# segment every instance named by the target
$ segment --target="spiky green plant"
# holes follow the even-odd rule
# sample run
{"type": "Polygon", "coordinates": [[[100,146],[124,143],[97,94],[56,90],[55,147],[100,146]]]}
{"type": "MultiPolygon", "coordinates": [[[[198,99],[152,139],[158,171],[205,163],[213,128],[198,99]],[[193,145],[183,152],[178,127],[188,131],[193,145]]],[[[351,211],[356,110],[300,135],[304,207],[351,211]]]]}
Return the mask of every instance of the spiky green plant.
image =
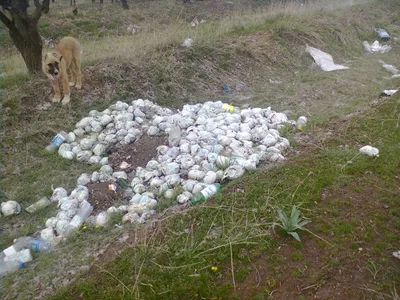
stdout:
{"type": "Polygon", "coordinates": [[[274,225],[281,227],[288,234],[294,237],[297,241],[301,242],[300,238],[296,230],[304,230],[304,226],[310,222],[309,220],[305,220],[300,216],[300,212],[295,205],[293,205],[290,217],[287,216],[286,213],[279,209],[278,212],[278,218],[280,222],[281,223],[275,223],[274,225]]]}

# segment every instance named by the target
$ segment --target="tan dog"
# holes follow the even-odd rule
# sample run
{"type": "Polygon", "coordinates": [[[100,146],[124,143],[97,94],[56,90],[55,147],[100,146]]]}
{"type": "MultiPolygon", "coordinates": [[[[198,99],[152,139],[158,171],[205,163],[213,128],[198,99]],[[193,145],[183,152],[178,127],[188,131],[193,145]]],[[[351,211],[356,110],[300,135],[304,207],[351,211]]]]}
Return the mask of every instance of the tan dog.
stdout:
{"type": "Polygon", "coordinates": [[[52,52],[48,52],[44,56],[42,69],[46,76],[49,78],[54,91],[54,96],[52,99],[53,102],[60,102],[61,96],[59,85],[61,80],[64,96],[62,100],[62,104],[66,104],[70,102],[70,86],[74,86],[78,89],[81,89],[81,79],[80,56],[81,51],[79,42],[75,38],[69,37],[64,37],[54,49],[52,52]],[[67,71],[71,74],[71,80],[69,83],[67,71]]]}

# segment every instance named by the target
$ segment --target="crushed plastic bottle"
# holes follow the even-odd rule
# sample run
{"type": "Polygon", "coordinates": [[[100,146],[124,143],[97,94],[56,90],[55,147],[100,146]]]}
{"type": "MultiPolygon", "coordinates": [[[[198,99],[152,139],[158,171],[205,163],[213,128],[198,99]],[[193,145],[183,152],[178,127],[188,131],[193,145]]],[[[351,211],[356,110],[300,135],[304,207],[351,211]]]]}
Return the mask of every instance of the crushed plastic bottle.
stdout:
{"type": "Polygon", "coordinates": [[[15,261],[7,261],[9,262],[0,261],[0,278],[12,273],[13,273],[19,269],[25,267],[25,264],[21,262],[15,261]]]}
{"type": "Polygon", "coordinates": [[[221,189],[221,185],[219,183],[215,183],[210,185],[205,188],[200,192],[195,195],[194,196],[189,202],[189,203],[193,205],[198,203],[200,202],[204,202],[208,199],[214,195],[221,189]]]}
{"type": "Polygon", "coordinates": [[[45,148],[47,152],[54,152],[68,137],[67,133],[63,131],[60,131],[52,140],[49,145],[45,148]]]}

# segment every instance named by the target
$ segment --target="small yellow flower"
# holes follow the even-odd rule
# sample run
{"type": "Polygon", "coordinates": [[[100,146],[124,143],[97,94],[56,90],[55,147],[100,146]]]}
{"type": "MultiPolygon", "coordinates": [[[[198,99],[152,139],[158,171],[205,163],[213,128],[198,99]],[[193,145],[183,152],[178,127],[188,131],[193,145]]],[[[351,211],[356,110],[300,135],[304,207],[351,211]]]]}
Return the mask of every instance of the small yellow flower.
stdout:
{"type": "Polygon", "coordinates": [[[218,267],[214,266],[213,267],[212,265],[211,270],[215,272],[218,270],[218,267]]]}
{"type": "Polygon", "coordinates": [[[87,226],[85,224],[83,227],[83,230],[87,229],[87,226]]]}

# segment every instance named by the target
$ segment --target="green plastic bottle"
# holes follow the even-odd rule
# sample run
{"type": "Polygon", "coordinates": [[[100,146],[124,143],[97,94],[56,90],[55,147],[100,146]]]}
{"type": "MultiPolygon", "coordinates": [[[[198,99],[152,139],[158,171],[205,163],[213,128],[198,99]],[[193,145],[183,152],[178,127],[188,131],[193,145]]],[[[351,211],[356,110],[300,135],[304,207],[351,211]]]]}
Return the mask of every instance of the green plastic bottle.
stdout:
{"type": "Polygon", "coordinates": [[[208,186],[198,193],[189,201],[191,205],[193,205],[200,202],[204,202],[209,198],[216,194],[221,188],[221,186],[219,183],[215,183],[208,186]]]}

